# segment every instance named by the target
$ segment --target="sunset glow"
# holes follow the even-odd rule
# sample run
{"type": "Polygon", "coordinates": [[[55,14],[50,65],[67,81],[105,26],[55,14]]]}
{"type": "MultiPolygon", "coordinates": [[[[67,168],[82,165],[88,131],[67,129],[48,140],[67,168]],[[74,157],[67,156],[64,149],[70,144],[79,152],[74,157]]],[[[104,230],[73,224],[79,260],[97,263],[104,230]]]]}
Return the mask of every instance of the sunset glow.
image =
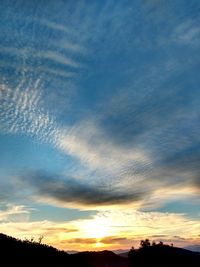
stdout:
{"type": "Polygon", "coordinates": [[[199,71],[200,31],[200,1],[192,0],[139,0],[66,1],[2,0],[0,16],[0,191],[0,232],[22,239],[37,240],[42,236],[42,242],[66,251],[129,249],[133,246],[137,247],[141,239],[147,238],[157,242],[161,241],[183,247],[200,244],[200,79],[199,71]]]}

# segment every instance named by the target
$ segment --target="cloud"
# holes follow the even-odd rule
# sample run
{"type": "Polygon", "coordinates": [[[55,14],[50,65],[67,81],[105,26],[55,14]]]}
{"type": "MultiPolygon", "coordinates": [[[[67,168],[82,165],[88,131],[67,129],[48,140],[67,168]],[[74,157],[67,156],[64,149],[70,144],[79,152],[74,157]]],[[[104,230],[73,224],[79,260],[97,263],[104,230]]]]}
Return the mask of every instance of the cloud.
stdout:
{"type": "MultiPolygon", "coordinates": [[[[183,143],[179,135],[179,141],[181,146],[173,140],[174,136],[169,135],[170,142],[175,142],[173,146],[167,146],[156,155],[157,149],[164,145],[159,142],[157,145],[157,139],[154,140],[154,128],[144,125],[144,129],[140,128],[140,133],[135,135],[137,142],[132,143],[132,139],[129,139],[126,135],[128,129],[132,130],[132,124],[128,128],[123,126],[123,119],[122,121],[121,134],[126,140],[125,144],[118,139],[117,132],[114,125],[111,137],[107,128],[102,126],[98,121],[90,120],[68,129],[63,129],[58,127],[55,120],[47,113],[40,109],[41,97],[38,89],[41,87],[41,81],[37,79],[28,89],[22,90],[26,84],[26,80],[22,80],[14,92],[4,84],[1,91],[3,102],[3,108],[7,108],[7,112],[3,114],[2,122],[7,124],[8,131],[14,133],[25,133],[31,136],[35,136],[42,141],[50,143],[65,153],[80,160],[80,164],[86,168],[86,174],[84,178],[84,183],[71,185],[71,180],[69,182],[67,176],[62,178],[66,183],[64,185],[65,191],[59,196],[61,189],[57,192],[51,191],[45,196],[60,203],[68,202],[71,198],[71,202],[82,202],[83,205],[87,203],[103,205],[124,203],[129,203],[140,200],[150,202],[153,197],[147,201],[147,196],[154,195],[159,191],[158,189],[165,185],[164,195],[167,195],[168,189],[181,183],[182,187],[186,182],[190,188],[192,183],[198,185],[198,147],[191,153],[190,144],[193,137],[197,138],[196,134],[193,130],[193,136],[185,139],[183,143]],[[68,182],[73,189],[73,194],[70,194],[66,185],[68,182]],[[97,190],[94,188],[99,186],[99,182],[103,185],[103,189],[97,190]],[[95,175],[91,182],[91,172],[95,170],[95,175]],[[100,196],[99,201],[94,200],[96,194],[100,196]],[[149,146],[149,142],[156,142],[153,146],[149,146]],[[79,201],[77,197],[80,194],[82,196],[79,201]],[[126,147],[126,143],[130,143],[130,147],[126,147]],[[91,194],[85,192],[91,189],[91,194]],[[142,181],[145,181],[145,189],[142,182],[142,181]],[[108,193],[110,189],[114,193],[108,193]],[[185,145],[185,152],[182,152],[185,145]],[[159,177],[163,177],[162,182],[159,177]]],[[[129,104],[126,97],[121,100],[120,108],[124,113],[124,118],[127,114],[126,107],[129,104]],[[126,103],[125,108],[123,108],[123,103],[126,103]]],[[[119,110],[115,111],[115,99],[111,103],[111,107],[110,111],[114,110],[111,114],[123,114],[119,110]]],[[[158,140],[162,140],[163,136],[163,130],[162,123],[160,129],[156,133],[158,140]]],[[[147,119],[143,118],[143,122],[153,120],[147,116],[147,119]]],[[[174,124],[177,118],[173,118],[169,124],[174,124]]],[[[158,117],[157,121],[159,125],[163,117],[158,117]]],[[[176,130],[172,129],[172,134],[176,134],[176,130]]],[[[62,184],[58,179],[58,186],[62,184]]],[[[36,179],[39,185],[40,181],[36,179]]],[[[106,117],[110,116],[110,112],[106,117]]]]}
{"type": "Polygon", "coordinates": [[[4,205],[3,209],[0,210],[0,223],[7,221],[18,221],[27,218],[26,214],[27,215],[31,214],[30,213],[33,209],[28,208],[23,205],[5,204],[7,205],[4,205]]]}
{"type": "Polygon", "coordinates": [[[20,187],[25,189],[26,187],[33,190],[32,195],[36,200],[49,202],[50,203],[60,203],[60,205],[67,206],[74,203],[80,206],[84,207],[88,206],[95,207],[98,205],[101,206],[122,204],[126,203],[130,203],[131,200],[136,202],[140,200],[143,194],[138,192],[137,193],[129,192],[125,192],[118,190],[114,190],[110,191],[107,187],[103,186],[93,186],[88,184],[81,180],[70,177],[54,175],[50,175],[44,172],[36,172],[34,173],[29,173],[23,178],[19,184],[20,187]]]}
{"type": "Polygon", "coordinates": [[[55,128],[53,119],[45,112],[40,108],[41,94],[40,89],[42,85],[42,81],[38,78],[37,80],[33,81],[28,81],[24,77],[13,91],[9,86],[1,85],[3,89],[1,92],[1,114],[0,118],[2,130],[11,133],[16,133],[25,134],[29,136],[36,137],[44,141],[53,139],[50,137],[54,134],[55,128]]]}
{"type": "Polygon", "coordinates": [[[125,211],[122,209],[117,210],[113,210],[101,211],[96,214],[93,219],[93,226],[99,222],[103,225],[107,225],[108,229],[108,232],[112,234],[112,236],[116,236],[118,232],[118,236],[122,237],[126,236],[127,239],[141,239],[145,237],[150,238],[153,236],[157,238],[164,238],[164,237],[169,239],[175,236],[177,232],[179,233],[182,238],[190,239],[191,238],[197,238],[198,232],[199,223],[198,219],[194,220],[189,218],[183,214],[170,213],[164,212],[144,212],[138,211],[134,209],[129,208],[129,210],[125,211]]]}
{"type": "Polygon", "coordinates": [[[175,235],[173,238],[181,240],[185,240],[185,238],[178,236],[175,235]]]}
{"type": "Polygon", "coordinates": [[[103,129],[93,120],[88,119],[65,132],[65,131],[57,138],[58,142],[57,144],[60,149],[69,154],[77,158],[82,162],[86,164],[89,168],[94,169],[104,169],[108,171],[115,171],[115,174],[121,170],[119,169],[124,169],[126,165],[133,164],[137,165],[148,164],[150,160],[147,153],[141,149],[136,147],[134,150],[125,148],[122,146],[113,144],[104,133],[103,129]]]}
{"type": "MultiPolygon", "coordinates": [[[[53,71],[56,67],[57,65],[57,72],[59,76],[68,77],[75,67],[76,70],[81,67],[82,67],[82,64],[76,60],[62,52],[57,50],[53,47],[50,49],[41,49],[39,50],[31,46],[29,47],[21,48],[15,47],[9,46],[11,47],[6,47],[0,46],[0,51],[5,54],[15,56],[15,57],[24,59],[24,60],[28,58],[28,60],[32,61],[32,64],[26,63],[22,66],[26,68],[26,72],[28,70],[33,72],[37,72],[37,68],[39,67],[40,71],[52,73],[54,73],[53,71]],[[52,64],[48,64],[48,61],[51,61],[52,64]],[[63,67],[65,67],[65,70],[62,70],[63,67]]],[[[17,65],[17,64],[12,67],[20,68],[20,65],[17,65]]],[[[8,63],[4,61],[4,62],[5,67],[8,63]]],[[[74,46],[74,50],[77,50],[75,44],[74,46]]]]}
{"type": "Polygon", "coordinates": [[[161,235],[163,234],[159,235],[152,235],[152,238],[165,238],[167,236],[165,235],[161,235]]]}
{"type": "Polygon", "coordinates": [[[0,208],[0,231],[21,238],[27,238],[44,236],[44,242],[63,249],[91,249],[98,243],[104,248],[118,248],[120,243],[128,248],[137,245],[142,238],[152,238],[182,245],[199,241],[199,214],[195,213],[193,218],[189,217],[187,202],[198,208],[200,187],[199,170],[200,147],[199,126],[200,109],[199,102],[199,61],[197,56],[200,36],[198,10],[191,1],[180,5],[177,0],[171,2],[154,0],[129,3],[112,1],[88,4],[84,1],[74,4],[67,1],[50,4],[44,9],[40,7],[27,9],[25,5],[16,10],[15,6],[1,7],[7,11],[1,16],[0,51],[1,55],[0,64],[1,69],[0,92],[0,132],[30,137],[35,141],[53,146],[66,160],[65,169],[54,173],[47,170],[41,171],[24,169],[19,173],[15,173],[16,178],[2,175],[0,198],[1,202],[19,200],[23,203],[30,200],[65,207],[75,206],[81,209],[95,209],[97,214],[91,218],[67,222],[56,222],[45,220],[30,222],[32,209],[24,205],[8,204],[0,208]],[[166,206],[175,205],[174,203],[183,203],[183,213],[156,212],[156,210],[167,210],[166,206]],[[69,93],[73,92],[73,99],[69,93]]]}
{"type": "MultiPolygon", "coordinates": [[[[0,125],[2,132],[27,135],[56,148],[74,160],[74,177],[67,175],[31,174],[26,182],[41,196],[62,203],[74,202],[85,205],[93,205],[128,204],[139,201],[141,205],[158,205],[159,200],[165,201],[174,195],[172,188],[176,188],[177,195],[185,197],[185,190],[197,197],[194,187],[199,187],[199,100],[198,79],[196,54],[191,44],[195,43],[199,35],[198,27],[193,19],[177,22],[170,4],[164,5],[161,11],[161,5],[153,1],[156,10],[140,4],[135,8],[112,1],[101,5],[93,4],[83,11],[84,2],[74,7],[72,15],[65,19],[70,6],[62,4],[66,16],[57,22],[54,12],[48,9],[50,19],[28,16],[23,19],[26,27],[27,20],[31,33],[26,37],[29,32],[22,29],[16,36],[15,46],[1,44],[0,51],[8,60],[2,59],[4,63],[10,60],[14,68],[23,70],[14,83],[15,75],[9,75],[2,78],[0,93],[0,125]],[[72,110],[67,114],[63,108],[67,100],[63,97],[64,105],[60,106],[55,96],[52,101],[47,101],[51,90],[57,95],[58,90],[65,91],[68,84],[61,82],[62,78],[71,79],[77,94],[72,104],[72,110]],[[174,41],[187,42],[190,56],[183,52],[179,53],[174,46],[174,41]],[[164,27],[157,32],[157,26],[162,25],[160,19],[170,21],[170,29],[164,27]],[[52,110],[52,103],[57,111],[61,109],[61,115],[58,119],[52,110]],[[160,38],[164,38],[165,48],[158,45],[160,38]],[[82,48],[84,52],[84,58],[80,56],[82,48]],[[90,101],[88,95],[95,92],[90,101]],[[84,73],[82,66],[88,68],[84,73]],[[169,53],[167,49],[178,53],[169,53]],[[160,9],[163,16],[158,16],[160,9]]],[[[23,22],[18,18],[15,23],[23,22]]]]}
{"type": "Polygon", "coordinates": [[[198,25],[196,20],[188,20],[186,21],[181,23],[175,28],[173,33],[173,37],[172,37],[176,42],[188,45],[198,45],[200,41],[200,28],[198,25]]]}
{"type": "Polygon", "coordinates": [[[72,239],[65,241],[64,240],[65,244],[67,243],[71,244],[69,243],[80,244],[84,244],[88,245],[89,243],[89,245],[93,244],[97,244],[95,243],[97,242],[95,238],[75,238],[73,239],[72,237],[72,239]]]}
{"type": "Polygon", "coordinates": [[[141,212],[131,208],[124,210],[123,208],[118,210],[110,209],[102,211],[98,211],[98,213],[89,219],[81,219],[68,222],[56,222],[45,220],[31,222],[27,216],[31,214],[34,210],[33,208],[15,204],[10,204],[0,208],[0,232],[14,236],[23,239],[27,238],[29,239],[33,237],[36,241],[40,236],[44,236],[44,242],[64,250],[69,249],[83,250],[90,249],[95,247],[101,249],[118,248],[122,246],[129,248],[133,245],[137,247],[141,239],[147,238],[152,239],[157,241],[172,242],[176,245],[184,246],[187,244],[192,244],[198,241],[199,231],[199,221],[189,218],[183,214],[152,212],[141,212]],[[101,229],[105,230],[103,236],[99,236],[98,233],[101,229]],[[96,227],[96,231],[92,227],[96,227]]]}
{"type": "Polygon", "coordinates": [[[53,68],[46,66],[39,65],[37,68],[33,66],[27,65],[29,64],[19,65],[16,63],[11,62],[0,59],[0,65],[3,69],[4,67],[8,68],[13,69],[20,71],[24,71],[24,69],[28,72],[34,73],[36,75],[40,76],[44,76],[49,77],[49,75],[50,75],[56,79],[64,79],[65,81],[74,78],[75,75],[76,77],[76,72],[75,72],[71,70],[70,71],[65,69],[66,70],[59,69],[57,65],[53,68]]]}
{"type": "Polygon", "coordinates": [[[36,209],[24,205],[20,205],[12,203],[5,204],[1,203],[0,208],[0,232],[22,239],[29,239],[33,238],[36,240],[41,236],[43,236],[45,240],[45,243],[53,245],[57,247],[59,246],[59,239],[66,238],[66,237],[70,238],[74,235],[79,232],[79,229],[74,226],[74,225],[70,223],[60,222],[55,222],[46,220],[38,221],[30,221],[30,215],[37,210],[36,209]]]}
{"type": "Polygon", "coordinates": [[[66,237],[71,238],[78,230],[76,229],[71,225],[65,223],[61,223],[44,220],[45,221],[38,221],[32,222],[26,221],[16,222],[18,221],[8,222],[4,222],[0,223],[0,231],[6,234],[22,239],[29,239],[34,238],[34,240],[38,240],[38,238],[42,236],[44,237],[43,242],[61,249],[66,249],[66,242],[63,246],[62,241],[62,240],[66,240],[66,237]]]}
{"type": "Polygon", "coordinates": [[[57,52],[53,51],[42,51],[37,55],[40,59],[44,59],[51,60],[55,63],[62,64],[69,67],[74,68],[80,67],[81,65],[72,59],[61,54],[57,52]]]}
{"type": "Polygon", "coordinates": [[[76,238],[69,240],[65,241],[65,243],[84,244],[94,245],[98,244],[98,241],[101,245],[103,244],[108,245],[121,244],[121,245],[125,242],[127,242],[127,238],[122,237],[118,237],[108,236],[109,237],[102,238],[97,240],[97,238],[76,238]]]}
{"type": "Polygon", "coordinates": [[[101,243],[106,244],[115,244],[115,243],[123,245],[122,244],[125,242],[127,242],[127,238],[123,237],[111,236],[107,236],[109,237],[102,238],[100,241],[101,243]]]}
{"type": "MultiPolygon", "coordinates": [[[[66,51],[67,52],[80,53],[82,55],[86,55],[87,53],[87,49],[82,45],[78,44],[74,42],[68,41],[70,40],[64,38],[62,39],[61,39],[59,43],[59,49],[60,48],[66,51]]],[[[55,44],[56,47],[58,44],[56,43],[55,44]]]]}
{"type": "MultiPolygon", "coordinates": [[[[61,31],[61,32],[66,34],[70,34],[73,32],[64,25],[54,22],[50,20],[43,19],[39,19],[40,24],[41,24],[51,29],[52,30],[61,31]]],[[[35,21],[38,22],[38,20],[35,21]]]]}

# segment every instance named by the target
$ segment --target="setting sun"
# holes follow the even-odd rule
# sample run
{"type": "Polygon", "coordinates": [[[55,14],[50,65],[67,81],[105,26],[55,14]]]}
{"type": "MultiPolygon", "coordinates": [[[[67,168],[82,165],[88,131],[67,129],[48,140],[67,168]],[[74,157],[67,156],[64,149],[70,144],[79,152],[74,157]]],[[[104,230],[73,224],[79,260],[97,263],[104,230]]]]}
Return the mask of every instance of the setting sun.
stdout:
{"type": "MultiPolygon", "coordinates": [[[[11,264],[7,262],[7,266],[19,265],[26,266],[29,262],[36,267],[41,261],[34,251],[38,247],[44,261],[40,265],[95,267],[137,267],[136,261],[141,247],[141,261],[147,261],[146,266],[162,266],[161,261],[166,266],[186,266],[179,264],[167,264],[164,256],[161,260],[156,257],[164,243],[170,251],[169,256],[183,253],[178,249],[200,251],[200,77],[199,73],[200,59],[200,0],[123,0],[76,0],[39,1],[29,0],[0,0],[1,8],[0,17],[0,253],[9,260],[21,257],[21,261],[11,264]],[[155,262],[149,264],[143,249],[147,252],[153,250],[155,262]],[[47,263],[55,254],[55,264],[47,263]],[[65,263],[56,262],[60,256],[65,263]],[[26,255],[30,246],[30,258],[26,255]],[[128,258],[133,256],[132,266],[128,258]],[[15,250],[15,242],[20,251],[15,250]],[[7,254],[3,255],[3,248],[7,254]]],[[[187,266],[193,267],[190,261],[187,266]]]]}
{"type": "Polygon", "coordinates": [[[85,235],[86,236],[90,238],[94,238],[98,239],[97,242],[98,244],[99,242],[98,240],[108,235],[109,235],[109,229],[108,225],[105,224],[105,222],[103,222],[100,220],[94,220],[86,223],[83,227],[83,231],[85,235]]]}
{"type": "Polygon", "coordinates": [[[101,242],[97,240],[96,244],[95,245],[96,248],[99,248],[103,246],[103,242],[102,244],[101,242]]]}

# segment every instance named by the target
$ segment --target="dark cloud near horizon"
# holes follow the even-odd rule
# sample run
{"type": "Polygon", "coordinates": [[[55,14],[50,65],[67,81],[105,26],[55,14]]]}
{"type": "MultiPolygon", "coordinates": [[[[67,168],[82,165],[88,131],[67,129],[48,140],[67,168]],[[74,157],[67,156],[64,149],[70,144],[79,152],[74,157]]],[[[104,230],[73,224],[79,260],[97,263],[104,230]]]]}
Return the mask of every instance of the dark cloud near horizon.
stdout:
{"type": "MultiPolygon", "coordinates": [[[[129,241],[127,238],[114,236],[108,236],[100,239],[98,239],[98,242],[105,244],[109,244],[120,243],[124,242],[129,241]]],[[[72,239],[67,241],[68,243],[72,243],[89,244],[93,244],[97,243],[97,238],[72,238],[72,239]]]]}
{"type": "Polygon", "coordinates": [[[162,235],[152,235],[151,238],[164,238],[168,236],[166,235],[160,234],[162,235]]]}
{"type": "MultiPolygon", "coordinates": [[[[73,238],[69,240],[67,240],[67,244],[68,243],[72,244],[70,243],[74,243],[77,244],[75,243],[84,244],[93,244],[97,243],[97,239],[95,238],[73,238]]],[[[66,241],[63,242],[66,243],[66,241]]]]}
{"type": "Polygon", "coordinates": [[[187,239],[180,236],[175,235],[175,236],[172,237],[179,240],[185,240],[187,239]]]}
{"type": "Polygon", "coordinates": [[[102,238],[100,242],[106,244],[121,243],[126,242],[128,239],[124,237],[111,236],[107,236],[107,237],[102,238]]]}
{"type": "Polygon", "coordinates": [[[128,203],[132,201],[138,201],[142,199],[144,192],[128,192],[116,190],[111,190],[104,186],[91,186],[87,183],[85,185],[84,181],[80,181],[71,177],[56,175],[49,174],[43,171],[37,171],[39,172],[30,173],[23,177],[21,186],[25,188],[27,187],[33,190],[32,194],[43,198],[44,197],[60,202],[64,204],[71,203],[77,203],[83,205],[108,205],[128,203]]]}

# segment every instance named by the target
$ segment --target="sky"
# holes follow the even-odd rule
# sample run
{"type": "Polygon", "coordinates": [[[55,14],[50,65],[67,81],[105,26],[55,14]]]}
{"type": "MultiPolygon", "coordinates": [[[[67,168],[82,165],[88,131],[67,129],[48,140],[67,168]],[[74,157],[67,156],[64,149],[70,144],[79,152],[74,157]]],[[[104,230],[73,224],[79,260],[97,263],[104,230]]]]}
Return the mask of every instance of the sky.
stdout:
{"type": "Polygon", "coordinates": [[[1,0],[0,21],[0,232],[23,239],[44,237],[43,242],[65,250],[94,250],[128,248],[135,246],[144,238],[169,243],[182,247],[193,244],[200,244],[200,88],[200,55],[200,0],[153,0],[65,1],[1,0]]]}

